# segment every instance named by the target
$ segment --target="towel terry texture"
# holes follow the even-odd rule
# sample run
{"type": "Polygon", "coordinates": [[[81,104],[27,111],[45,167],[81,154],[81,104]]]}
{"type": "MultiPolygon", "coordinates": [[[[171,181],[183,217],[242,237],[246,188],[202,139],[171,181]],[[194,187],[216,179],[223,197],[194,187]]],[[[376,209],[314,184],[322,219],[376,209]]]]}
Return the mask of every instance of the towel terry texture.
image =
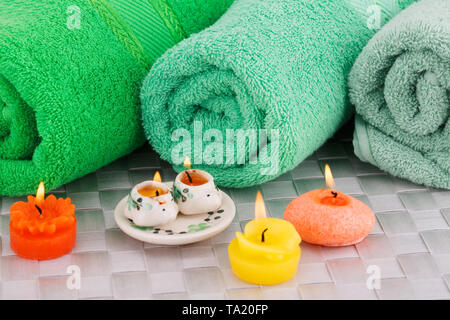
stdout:
{"type": "Polygon", "coordinates": [[[198,1],[194,0],[54,0],[39,1],[30,0],[1,0],[0,5],[0,194],[10,196],[34,193],[40,181],[44,181],[48,189],[52,189],[97,169],[130,152],[145,141],[140,119],[139,90],[144,77],[153,62],[166,50],[185,37],[206,27],[217,19],[232,1],[230,0],[198,1]]]}
{"type": "Polygon", "coordinates": [[[434,0],[424,0],[412,5],[389,22],[372,38],[357,59],[349,78],[350,101],[356,106],[357,113],[354,139],[355,152],[360,159],[371,163],[392,174],[426,186],[450,189],[450,7],[450,1],[434,0]]]}
{"type": "MultiPolygon", "coordinates": [[[[154,65],[144,82],[141,95],[144,127],[147,138],[162,158],[171,162],[177,171],[183,170],[182,161],[184,155],[190,156],[194,167],[209,171],[221,186],[243,187],[258,184],[276,177],[293,168],[317,149],[348,119],[352,112],[347,100],[347,77],[353,63],[363,47],[375,32],[367,27],[366,6],[356,0],[236,0],[225,14],[211,27],[186,39],[165,53],[154,65]],[[261,138],[254,139],[249,129],[266,129],[261,138]],[[246,153],[239,152],[239,139],[246,148],[246,153]],[[227,138],[234,134],[236,139],[227,138]],[[268,136],[267,143],[264,134],[268,136]]],[[[368,1],[382,4],[380,8],[387,8],[397,0],[368,1]]],[[[405,6],[412,1],[402,1],[400,5],[405,6]]]]}

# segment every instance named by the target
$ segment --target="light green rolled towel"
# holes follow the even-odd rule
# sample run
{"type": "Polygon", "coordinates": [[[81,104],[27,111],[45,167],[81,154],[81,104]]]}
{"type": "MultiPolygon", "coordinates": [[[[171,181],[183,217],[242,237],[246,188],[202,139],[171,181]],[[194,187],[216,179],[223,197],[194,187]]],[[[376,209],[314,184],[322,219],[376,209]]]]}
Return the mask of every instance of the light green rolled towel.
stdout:
{"type": "Polygon", "coordinates": [[[387,24],[371,39],[358,58],[349,76],[349,88],[351,101],[356,107],[357,114],[355,124],[354,145],[356,154],[361,160],[369,162],[392,174],[426,186],[450,189],[450,1],[434,0],[423,0],[410,6],[387,24]]]}
{"type": "MultiPolygon", "coordinates": [[[[347,0],[236,0],[230,8],[213,26],[185,40],[170,50],[156,62],[143,84],[142,95],[143,122],[147,138],[162,158],[171,162],[177,170],[182,170],[183,156],[190,156],[194,167],[209,171],[221,186],[245,187],[268,181],[293,168],[317,149],[350,117],[353,111],[347,100],[347,76],[357,56],[374,32],[368,26],[367,8],[380,2],[383,21],[391,16],[384,11],[398,0],[369,1],[347,0]],[[263,138],[254,138],[257,133],[263,138]]],[[[403,0],[402,6],[412,2],[403,0]]]]}

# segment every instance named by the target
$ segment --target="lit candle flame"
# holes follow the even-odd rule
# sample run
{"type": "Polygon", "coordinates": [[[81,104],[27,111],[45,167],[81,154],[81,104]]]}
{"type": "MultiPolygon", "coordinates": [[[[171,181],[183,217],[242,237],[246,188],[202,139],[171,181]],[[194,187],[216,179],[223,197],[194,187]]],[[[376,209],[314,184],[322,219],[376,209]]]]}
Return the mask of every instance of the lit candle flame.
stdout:
{"type": "Polygon", "coordinates": [[[188,168],[186,169],[191,169],[191,163],[189,155],[188,157],[187,155],[184,161],[184,167],[188,168]]]}
{"type": "Polygon", "coordinates": [[[333,176],[329,165],[327,163],[325,166],[325,180],[328,187],[332,189],[335,188],[335,184],[333,176]]]}
{"type": "Polygon", "coordinates": [[[160,171],[156,171],[153,178],[153,181],[157,182],[161,182],[162,181],[161,176],[159,172],[160,171]]]}
{"type": "Polygon", "coordinates": [[[36,197],[36,203],[38,206],[42,206],[41,205],[44,200],[45,194],[45,187],[43,182],[40,182],[39,186],[37,190],[36,197]]]}
{"type": "Polygon", "coordinates": [[[266,216],[266,211],[265,207],[264,200],[260,191],[258,191],[256,196],[255,205],[255,217],[256,219],[261,218],[265,218],[266,216]]]}

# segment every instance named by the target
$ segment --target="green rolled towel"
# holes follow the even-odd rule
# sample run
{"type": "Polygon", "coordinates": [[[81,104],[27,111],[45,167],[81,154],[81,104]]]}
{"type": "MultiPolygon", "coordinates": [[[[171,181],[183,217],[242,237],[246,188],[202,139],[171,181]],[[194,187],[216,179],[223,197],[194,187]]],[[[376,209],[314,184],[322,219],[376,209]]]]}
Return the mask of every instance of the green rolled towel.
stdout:
{"type": "Polygon", "coordinates": [[[426,186],[450,189],[450,2],[439,0],[423,0],[409,7],[383,27],[370,41],[356,61],[349,78],[350,95],[351,101],[355,104],[357,113],[354,140],[355,151],[359,158],[371,163],[392,174],[426,186]]]}
{"type": "Polygon", "coordinates": [[[214,22],[227,8],[232,0],[196,1],[192,0],[69,0],[1,0],[0,5],[0,194],[9,196],[34,193],[40,181],[44,181],[48,189],[52,189],[99,168],[130,152],[145,141],[140,119],[139,90],[145,74],[156,59],[166,50],[193,32],[197,32],[214,22]]]}
{"type": "MultiPolygon", "coordinates": [[[[397,0],[371,1],[337,0],[236,0],[227,12],[211,27],[185,40],[164,54],[155,64],[144,82],[141,95],[145,133],[150,142],[163,159],[170,161],[178,171],[183,169],[183,157],[190,156],[193,167],[206,170],[214,176],[219,185],[237,187],[255,185],[271,179],[293,168],[317,149],[351,116],[352,110],[348,103],[346,82],[349,71],[360,51],[375,32],[368,27],[368,4],[380,4],[380,20],[389,19],[387,12],[397,0]]],[[[412,1],[402,1],[403,6],[412,1]]]]}

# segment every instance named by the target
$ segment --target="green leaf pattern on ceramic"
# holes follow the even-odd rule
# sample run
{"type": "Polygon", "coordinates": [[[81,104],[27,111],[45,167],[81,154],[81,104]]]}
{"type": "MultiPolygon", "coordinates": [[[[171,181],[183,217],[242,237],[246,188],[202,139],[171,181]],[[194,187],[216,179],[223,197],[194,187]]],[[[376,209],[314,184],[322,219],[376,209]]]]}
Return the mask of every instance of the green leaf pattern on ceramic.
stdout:
{"type": "Polygon", "coordinates": [[[188,231],[186,231],[190,233],[194,232],[197,232],[206,229],[210,227],[207,223],[199,223],[201,224],[193,225],[189,225],[188,227],[188,231]]]}
{"type": "Polygon", "coordinates": [[[130,193],[127,200],[128,206],[128,210],[137,209],[140,207],[150,211],[151,209],[152,211],[153,205],[149,203],[138,204],[132,197],[130,193]]]}
{"type": "Polygon", "coordinates": [[[173,195],[175,199],[178,199],[182,197],[182,194],[180,190],[174,185],[173,188],[173,195]]]}
{"type": "Polygon", "coordinates": [[[145,209],[150,211],[151,209],[152,211],[153,205],[149,203],[148,203],[144,203],[143,206],[145,209]]]}
{"type": "Polygon", "coordinates": [[[128,202],[128,210],[135,209],[136,209],[138,204],[132,199],[131,194],[129,194],[127,202],[128,202]]]}
{"type": "Polygon", "coordinates": [[[186,201],[186,197],[190,199],[191,199],[194,197],[192,193],[188,192],[184,192],[185,190],[189,190],[187,189],[183,190],[183,191],[178,189],[174,184],[173,189],[173,196],[175,200],[182,198],[184,203],[185,199],[186,201]]]}
{"type": "Polygon", "coordinates": [[[152,226],[147,227],[143,226],[139,226],[134,223],[135,222],[129,222],[132,224],[130,225],[137,229],[144,231],[148,231],[147,230],[149,231],[154,230],[154,227],[152,226]]]}

